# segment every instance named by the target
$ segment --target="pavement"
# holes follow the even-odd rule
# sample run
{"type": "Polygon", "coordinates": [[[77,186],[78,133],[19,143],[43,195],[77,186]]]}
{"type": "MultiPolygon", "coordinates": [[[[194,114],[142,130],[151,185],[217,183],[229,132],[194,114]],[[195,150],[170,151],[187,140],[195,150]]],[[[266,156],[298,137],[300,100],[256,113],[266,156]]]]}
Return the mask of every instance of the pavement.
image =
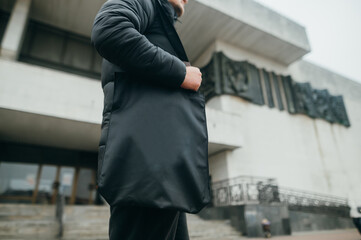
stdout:
{"type": "MultiPolygon", "coordinates": [[[[272,237],[271,240],[361,240],[361,236],[356,229],[351,229],[347,230],[337,230],[323,231],[315,232],[295,233],[291,235],[293,236],[272,237]]],[[[263,240],[266,238],[250,238],[248,239],[255,240],[263,240]]]]}

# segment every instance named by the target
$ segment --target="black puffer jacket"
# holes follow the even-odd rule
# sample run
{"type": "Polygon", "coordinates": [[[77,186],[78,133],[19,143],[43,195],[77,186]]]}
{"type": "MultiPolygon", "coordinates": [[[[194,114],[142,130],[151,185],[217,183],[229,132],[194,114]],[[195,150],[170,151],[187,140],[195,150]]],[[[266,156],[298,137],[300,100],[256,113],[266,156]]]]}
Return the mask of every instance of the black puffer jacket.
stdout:
{"type": "MultiPolygon", "coordinates": [[[[143,76],[146,76],[149,81],[153,80],[169,86],[178,87],[181,85],[185,77],[186,71],[185,65],[180,59],[158,46],[157,42],[162,39],[155,39],[155,37],[161,38],[166,36],[163,34],[154,34],[158,36],[151,36],[155,41],[151,42],[147,37],[150,25],[155,23],[156,13],[154,0],[110,0],[104,4],[95,19],[94,25],[91,36],[92,42],[99,53],[103,58],[127,71],[132,72],[139,73],[143,76]]],[[[170,4],[165,0],[161,0],[161,4],[169,11],[170,4]]],[[[103,85],[108,81],[103,81],[103,85]]],[[[173,18],[169,14],[168,17],[173,18]]]]}
{"type": "Polygon", "coordinates": [[[173,8],[167,0],[109,0],[102,6],[94,21],[92,36],[92,41],[99,54],[104,58],[102,68],[102,85],[104,93],[104,106],[101,137],[99,147],[97,184],[100,193],[110,205],[135,205],[162,208],[172,208],[192,213],[198,212],[211,201],[210,194],[208,160],[208,136],[206,122],[204,97],[201,93],[183,89],[180,86],[185,78],[187,57],[173,25],[175,13],[173,8]]]}

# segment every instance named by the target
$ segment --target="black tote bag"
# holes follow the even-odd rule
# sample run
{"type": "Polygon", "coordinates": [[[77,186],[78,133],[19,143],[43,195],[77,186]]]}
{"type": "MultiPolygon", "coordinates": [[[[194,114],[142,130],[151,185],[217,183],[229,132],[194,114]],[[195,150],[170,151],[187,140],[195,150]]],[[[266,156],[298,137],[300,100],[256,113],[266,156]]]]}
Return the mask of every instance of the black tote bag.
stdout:
{"type": "Polygon", "coordinates": [[[144,206],[160,208],[172,208],[191,213],[197,213],[211,201],[209,179],[208,156],[208,136],[206,123],[205,100],[202,93],[180,88],[176,89],[148,83],[125,72],[117,72],[115,75],[114,84],[112,96],[111,111],[108,124],[101,129],[106,132],[106,144],[99,149],[98,189],[100,193],[110,205],[137,206],[144,206]]]}

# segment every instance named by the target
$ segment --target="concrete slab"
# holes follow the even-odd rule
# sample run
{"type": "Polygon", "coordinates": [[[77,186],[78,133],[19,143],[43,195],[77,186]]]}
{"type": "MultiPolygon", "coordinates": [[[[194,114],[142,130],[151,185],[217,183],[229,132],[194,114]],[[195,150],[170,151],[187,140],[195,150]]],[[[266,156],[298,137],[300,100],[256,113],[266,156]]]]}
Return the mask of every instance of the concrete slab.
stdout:
{"type": "MultiPolygon", "coordinates": [[[[357,240],[361,239],[356,229],[351,229],[347,230],[334,230],[330,231],[314,232],[296,233],[291,236],[273,237],[271,238],[274,240],[357,240]]],[[[252,238],[255,240],[263,240],[266,238],[252,238]]]]}

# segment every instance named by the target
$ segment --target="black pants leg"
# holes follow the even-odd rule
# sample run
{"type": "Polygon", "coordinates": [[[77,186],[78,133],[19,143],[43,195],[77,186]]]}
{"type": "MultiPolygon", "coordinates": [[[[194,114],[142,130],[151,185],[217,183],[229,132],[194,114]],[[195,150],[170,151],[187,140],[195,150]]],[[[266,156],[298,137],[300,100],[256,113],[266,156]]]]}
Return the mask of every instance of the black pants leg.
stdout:
{"type": "Polygon", "coordinates": [[[352,218],[353,222],[360,234],[361,234],[361,218],[352,218]]]}
{"type": "Polygon", "coordinates": [[[189,240],[188,230],[187,226],[186,215],[184,212],[180,212],[177,226],[176,237],[175,235],[175,240],[189,240]]]}
{"type": "Polygon", "coordinates": [[[144,207],[120,207],[116,206],[110,208],[111,215],[109,221],[109,239],[112,240],[189,240],[186,218],[185,213],[174,210],[150,208],[144,207]]]}

